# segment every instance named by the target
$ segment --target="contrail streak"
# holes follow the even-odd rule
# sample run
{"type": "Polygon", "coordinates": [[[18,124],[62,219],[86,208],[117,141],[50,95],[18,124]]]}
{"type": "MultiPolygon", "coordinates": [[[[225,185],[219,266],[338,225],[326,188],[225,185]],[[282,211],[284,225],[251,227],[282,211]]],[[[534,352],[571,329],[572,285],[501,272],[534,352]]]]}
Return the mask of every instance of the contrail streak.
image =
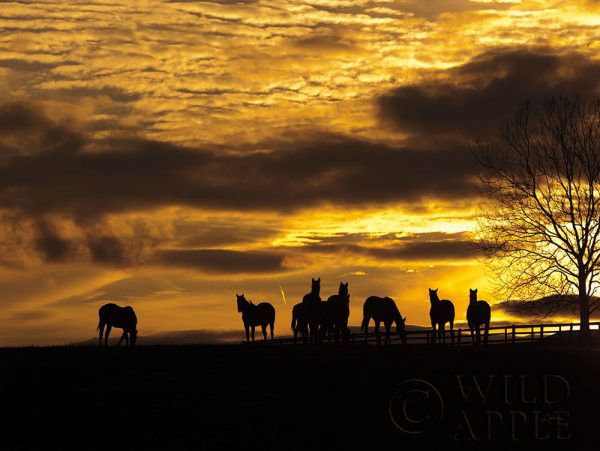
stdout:
{"type": "Polygon", "coordinates": [[[280,281],[278,280],[279,287],[281,292],[284,304],[287,304],[285,296],[285,294],[281,285],[280,281]]]}

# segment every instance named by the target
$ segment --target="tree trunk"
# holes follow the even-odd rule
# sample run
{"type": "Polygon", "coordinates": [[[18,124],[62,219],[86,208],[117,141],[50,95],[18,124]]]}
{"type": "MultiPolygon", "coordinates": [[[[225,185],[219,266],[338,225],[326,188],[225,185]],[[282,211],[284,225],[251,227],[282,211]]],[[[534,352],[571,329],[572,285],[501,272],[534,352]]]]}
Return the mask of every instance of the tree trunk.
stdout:
{"type": "Polygon", "coordinates": [[[583,337],[587,337],[589,334],[589,319],[590,315],[589,310],[589,299],[587,293],[587,284],[585,279],[580,278],[579,285],[579,297],[580,319],[580,335],[583,337]]]}

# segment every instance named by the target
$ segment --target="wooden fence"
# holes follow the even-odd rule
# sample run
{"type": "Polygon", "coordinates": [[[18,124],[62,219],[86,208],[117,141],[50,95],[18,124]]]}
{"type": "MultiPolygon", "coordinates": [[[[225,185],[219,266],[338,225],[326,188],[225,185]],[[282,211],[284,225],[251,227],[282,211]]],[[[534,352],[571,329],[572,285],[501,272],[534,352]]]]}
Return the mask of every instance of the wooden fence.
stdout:
{"type": "MultiPolygon", "coordinates": [[[[566,323],[562,324],[549,323],[545,324],[516,324],[490,327],[488,334],[488,344],[510,344],[526,342],[535,342],[541,340],[548,340],[566,342],[573,340],[579,335],[580,323],[566,323]]],[[[433,331],[429,329],[405,331],[405,345],[433,345],[433,331]]],[[[454,346],[473,345],[470,329],[454,329],[454,346]]],[[[365,334],[358,332],[350,332],[350,340],[351,344],[365,344],[365,334]]],[[[285,337],[267,341],[271,344],[294,344],[293,337],[285,337]]],[[[445,340],[439,343],[436,336],[435,344],[452,345],[452,336],[447,328],[445,335],[445,340]]],[[[598,322],[590,322],[590,333],[600,335],[600,321],[598,322]]],[[[366,336],[366,344],[376,344],[376,335],[372,332],[366,336]]],[[[391,335],[392,344],[401,344],[402,340],[394,330],[391,335]]],[[[385,332],[382,327],[381,338],[382,344],[385,337],[385,332]]],[[[256,334],[257,340],[262,341],[261,333],[256,334]]],[[[326,343],[333,340],[326,337],[322,341],[326,343]]],[[[302,338],[298,336],[297,343],[302,345],[302,338]]],[[[481,341],[483,342],[484,334],[481,328],[481,341]]]]}

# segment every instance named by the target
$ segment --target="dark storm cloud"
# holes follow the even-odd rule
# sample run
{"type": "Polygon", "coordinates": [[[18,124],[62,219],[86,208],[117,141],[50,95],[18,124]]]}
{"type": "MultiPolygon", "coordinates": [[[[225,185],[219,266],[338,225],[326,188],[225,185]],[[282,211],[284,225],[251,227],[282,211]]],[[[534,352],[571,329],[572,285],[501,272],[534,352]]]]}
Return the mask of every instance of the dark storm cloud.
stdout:
{"type": "Polygon", "coordinates": [[[51,128],[53,122],[40,111],[36,110],[33,106],[25,103],[13,102],[0,104],[0,133],[5,134],[10,134],[22,132],[43,131],[51,128]]]}
{"type": "MultiPolygon", "coordinates": [[[[579,308],[578,297],[575,295],[551,295],[539,299],[531,300],[508,300],[495,304],[494,306],[511,315],[526,318],[544,318],[554,316],[565,316],[578,317],[579,313],[579,308]]],[[[590,300],[590,309],[594,317],[600,316],[600,298],[593,296],[590,300]]]]}
{"type": "Polygon", "coordinates": [[[196,248],[206,246],[223,246],[244,243],[250,243],[274,237],[278,234],[279,230],[265,226],[252,225],[242,222],[235,224],[225,221],[213,220],[207,221],[194,221],[178,222],[174,224],[174,236],[178,237],[177,243],[179,246],[196,248]]]}
{"type": "Polygon", "coordinates": [[[446,241],[434,241],[410,243],[395,249],[382,249],[372,250],[373,254],[382,258],[395,258],[403,260],[441,260],[468,259],[477,257],[479,253],[475,247],[473,241],[463,240],[458,240],[454,241],[448,240],[446,241]]]}
{"type": "Polygon", "coordinates": [[[513,113],[518,102],[524,99],[540,100],[551,96],[579,94],[585,97],[600,95],[600,63],[578,54],[556,54],[547,49],[506,49],[487,52],[458,68],[450,69],[443,80],[425,81],[417,84],[400,87],[379,98],[380,115],[383,120],[393,124],[401,130],[423,138],[429,136],[451,135],[471,138],[496,136],[501,126],[513,113]]]}
{"type": "Polygon", "coordinates": [[[46,63],[35,61],[28,61],[20,59],[0,59],[0,67],[11,69],[16,71],[29,72],[36,72],[50,69],[59,65],[59,64],[46,63]]]}
{"type": "Polygon", "coordinates": [[[7,102],[0,105],[0,171],[9,170],[14,153],[27,154],[46,152],[62,153],[66,154],[80,150],[84,143],[84,135],[73,129],[62,120],[51,119],[38,105],[21,102],[7,102]]]}
{"type": "Polygon", "coordinates": [[[403,260],[407,261],[430,260],[452,260],[471,259],[479,256],[477,249],[467,233],[446,234],[442,233],[426,233],[399,237],[397,238],[389,234],[373,238],[365,234],[352,234],[323,238],[317,243],[308,244],[302,248],[304,251],[336,254],[337,253],[346,253],[369,256],[384,260],[403,260]]]}
{"type": "Polygon", "coordinates": [[[126,251],[120,239],[115,236],[107,235],[102,235],[96,236],[92,235],[88,235],[87,240],[88,247],[91,255],[92,261],[103,264],[114,265],[120,265],[128,262],[126,251]]]}
{"type": "Polygon", "coordinates": [[[0,207],[14,209],[34,216],[52,212],[71,215],[79,219],[88,219],[114,212],[149,209],[173,205],[236,210],[290,210],[327,203],[349,207],[402,202],[417,202],[425,198],[451,199],[471,196],[474,191],[473,180],[474,166],[468,151],[464,146],[448,144],[437,149],[401,148],[336,135],[318,135],[296,143],[270,143],[270,150],[263,152],[230,152],[188,148],[136,138],[104,141],[100,150],[75,131],[55,124],[49,126],[41,119],[31,119],[27,116],[31,137],[26,148],[18,152],[3,152],[0,162],[0,207]]]}
{"type": "Polygon", "coordinates": [[[39,251],[47,262],[62,262],[68,260],[71,256],[73,250],[70,242],[66,239],[62,238],[51,224],[45,221],[41,220],[36,223],[38,234],[35,244],[36,244],[36,250],[39,251]]]}
{"type": "Polygon", "coordinates": [[[211,273],[255,273],[279,271],[284,269],[284,256],[276,253],[262,252],[247,252],[219,249],[194,249],[192,250],[162,250],[157,252],[154,256],[153,261],[162,265],[187,267],[197,269],[211,273]]]}
{"type": "Polygon", "coordinates": [[[45,89],[43,94],[55,96],[64,100],[77,99],[84,97],[90,97],[105,96],[116,102],[129,102],[138,100],[142,97],[141,94],[128,92],[120,88],[112,86],[105,86],[101,88],[77,87],[54,89],[45,89]]]}
{"type": "Polygon", "coordinates": [[[356,50],[355,44],[335,35],[331,34],[332,35],[316,35],[293,40],[293,46],[300,48],[307,49],[311,51],[329,52],[348,51],[356,50]]]}

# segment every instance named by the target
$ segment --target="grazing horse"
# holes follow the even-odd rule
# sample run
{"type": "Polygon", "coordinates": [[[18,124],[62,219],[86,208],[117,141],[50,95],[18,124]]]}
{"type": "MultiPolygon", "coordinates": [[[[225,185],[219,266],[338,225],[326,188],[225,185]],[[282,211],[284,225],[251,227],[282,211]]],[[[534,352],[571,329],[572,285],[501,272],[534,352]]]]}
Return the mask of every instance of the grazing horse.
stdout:
{"type": "Polygon", "coordinates": [[[294,344],[296,344],[297,336],[299,332],[302,337],[304,343],[308,334],[306,321],[303,316],[303,305],[301,302],[293,306],[292,315],[291,328],[293,332],[294,336],[294,344]]]}
{"type": "Polygon", "coordinates": [[[304,296],[302,302],[302,317],[305,322],[305,324],[308,328],[308,335],[311,342],[317,343],[319,338],[319,327],[322,317],[322,308],[320,294],[320,278],[318,279],[312,279],[311,292],[305,295],[304,296]]]}
{"type": "Polygon", "coordinates": [[[263,302],[256,305],[245,298],[244,294],[240,295],[236,295],[238,312],[241,312],[246,334],[247,342],[250,342],[250,329],[251,333],[252,341],[254,341],[255,331],[255,327],[261,325],[264,340],[267,340],[266,326],[269,325],[270,328],[271,340],[274,336],[273,332],[275,319],[275,309],[269,302],[263,302]]]}
{"type": "Polygon", "coordinates": [[[128,306],[122,307],[112,303],[102,305],[99,310],[99,323],[96,330],[99,331],[99,345],[102,346],[102,338],[104,333],[105,342],[105,346],[108,346],[108,340],[112,327],[123,329],[123,333],[118,343],[120,345],[124,338],[128,346],[131,338],[131,346],[135,345],[137,337],[137,318],[132,307],[128,306]],[[107,331],[104,332],[105,326],[107,331]]]}
{"type": "Polygon", "coordinates": [[[491,317],[491,309],[489,304],[485,300],[477,301],[477,289],[474,290],[470,289],[469,292],[470,298],[466,316],[472,339],[474,345],[480,344],[480,327],[482,323],[485,327],[484,334],[484,344],[487,344],[488,338],[489,325],[491,317]],[[474,330],[476,330],[476,336],[475,338],[474,330]]]}
{"type": "Polygon", "coordinates": [[[386,330],[386,336],[383,344],[391,344],[390,328],[392,323],[396,323],[397,332],[404,345],[406,340],[405,333],[405,324],[406,318],[402,318],[393,298],[385,297],[370,296],[365,301],[363,307],[363,318],[361,326],[361,332],[364,328],[365,334],[365,342],[367,342],[368,330],[368,326],[371,318],[373,318],[375,325],[375,332],[378,346],[381,343],[379,329],[381,321],[383,322],[386,330]]]}
{"type": "Polygon", "coordinates": [[[455,316],[455,311],[453,303],[449,300],[444,299],[440,300],[438,296],[438,289],[433,290],[429,288],[429,294],[431,306],[430,311],[430,316],[433,333],[432,343],[435,344],[436,338],[436,325],[437,327],[438,341],[445,343],[445,323],[449,323],[452,345],[454,345],[453,325],[455,316]]]}
{"type": "Polygon", "coordinates": [[[323,333],[333,331],[336,343],[339,343],[340,334],[341,334],[345,345],[349,342],[348,320],[350,312],[349,305],[350,296],[348,292],[348,283],[340,283],[338,294],[331,296],[327,299],[323,316],[322,326],[324,327],[323,333]]]}

